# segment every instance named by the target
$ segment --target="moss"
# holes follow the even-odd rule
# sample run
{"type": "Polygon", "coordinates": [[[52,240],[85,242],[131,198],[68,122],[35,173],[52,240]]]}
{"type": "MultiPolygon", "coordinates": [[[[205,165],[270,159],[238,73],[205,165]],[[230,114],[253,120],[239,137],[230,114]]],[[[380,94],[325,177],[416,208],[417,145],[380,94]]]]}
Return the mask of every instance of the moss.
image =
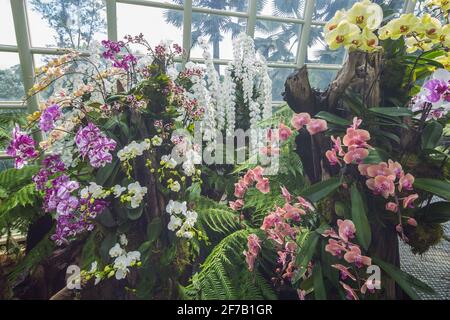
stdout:
{"type": "Polygon", "coordinates": [[[433,223],[427,224],[420,224],[416,227],[409,226],[405,228],[405,233],[409,240],[409,245],[411,246],[413,254],[422,254],[429,250],[431,246],[433,246],[439,243],[443,236],[443,229],[441,224],[433,223]]]}

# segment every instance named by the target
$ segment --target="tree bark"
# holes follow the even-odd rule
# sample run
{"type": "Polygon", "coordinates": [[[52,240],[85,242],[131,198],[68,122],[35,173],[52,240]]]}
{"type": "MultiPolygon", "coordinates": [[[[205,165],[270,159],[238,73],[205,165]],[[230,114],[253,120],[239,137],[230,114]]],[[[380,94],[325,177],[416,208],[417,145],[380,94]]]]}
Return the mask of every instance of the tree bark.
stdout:
{"type": "MultiPolygon", "coordinates": [[[[310,84],[308,77],[308,69],[305,65],[286,79],[284,99],[295,113],[306,112],[313,116],[323,110],[339,116],[348,118],[352,116],[342,108],[342,99],[347,90],[360,95],[366,108],[379,106],[381,102],[381,96],[380,77],[383,70],[383,59],[382,52],[378,52],[369,54],[364,52],[356,51],[350,53],[342,68],[338,73],[335,79],[324,92],[313,89],[310,84]]],[[[329,175],[337,174],[336,169],[329,166],[328,162],[325,158],[325,152],[331,148],[330,139],[321,134],[311,137],[303,129],[297,138],[297,151],[302,159],[306,174],[312,184],[323,180],[329,175]]],[[[395,226],[389,225],[382,226],[373,224],[372,229],[373,241],[368,253],[398,267],[400,266],[398,240],[395,226]]],[[[382,283],[384,291],[384,298],[389,299],[402,298],[401,291],[397,288],[393,280],[384,276],[382,283]]]]}

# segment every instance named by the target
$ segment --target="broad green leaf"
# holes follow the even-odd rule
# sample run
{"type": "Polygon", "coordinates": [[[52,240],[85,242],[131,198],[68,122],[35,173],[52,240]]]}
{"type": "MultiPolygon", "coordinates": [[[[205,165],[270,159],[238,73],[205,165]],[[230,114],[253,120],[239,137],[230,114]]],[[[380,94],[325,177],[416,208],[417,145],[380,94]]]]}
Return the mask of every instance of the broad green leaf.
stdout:
{"type": "Polygon", "coordinates": [[[162,228],[162,221],[160,217],[155,217],[150,223],[148,226],[147,231],[147,236],[149,244],[153,243],[159,236],[161,234],[162,228]]]}
{"type": "Polygon", "coordinates": [[[427,124],[422,133],[421,140],[422,149],[424,150],[436,148],[442,136],[443,132],[443,126],[438,122],[434,121],[427,124]]]}
{"type": "Polygon", "coordinates": [[[312,202],[316,203],[330,194],[340,187],[342,183],[340,178],[331,178],[331,179],[321,182],[318,183],[311,186],[302,192],[302,196],[303,196],[308,199],[312,202]]]}
{"type": "Polygon", "coordinates": [[[356,236],[359,242],[364,248],[364,249],[368,250],[371,240],[371,231],[369,222],[367,216],[366,207],[363,201],[363,199],[355,183],[351,188],[351,205],[352,219],[355,225],[356,231],[356,236]]]}
{"type": "Polygon", "coordinates": [[[120,167],[120,162],[117,160],[99,169],[96,175],[96,183],[100,185],[105,186],[106,181],[111,181],[117,173],[120,167]]]}
{"type": "Polygon", "coordinates": [[[324,278],[321,265],[320,262],[316,262],[313,269],[313,273],[312,278],[313,276],[314,290],[314,295],[316,300],[326,300],[327,298],[325,286],[324,282],[324,278]]]}
{"type": "Polygon", "coordinates": [[[415,214],[415,216],[424,222],[431,223],[445,223],[450,220],[450,202],[438,202],[432,203],[425,207],[419,209],[415,214]]]}
{"type": "Polygon", "coordinates": [[[413,113],[410,109],[406,108],[386,107],[387,108],[381,107],[374,107],[376,108],[371,108],[368,110],[374,113],[391,117],[411,116],[413,115],[413,113]]]}
{"type": "Polygon", "coordinates": [[[98,219],[101,224],[106,227],[109,228],[113,227],[117,225],[117,223],[110,209],[109,208],[105,208],[101,214],[100,214],[98,219]]]}
{"type": "Polygon", "coordinates": [[[384,261],[376,257],[372,257],[373,264],[377,265],[393,279],[409,296],[412,300],[421,300],[415,290],[418,290],[425,293],[434,295],[435,294],[434,290],[425,283],[421,281],[409,274],[401,270],[395,266],[384,261]]]}
{"type": "Polygon", "coordinates": [[[127,208],[127,217],[131,220],[137,220],[142,216],[143,212],[143,205],[142,205],[137,208],[127,208]]]}
{"type": "Polygon", "coordinates": [[[424,178],[416,178],[414,183],[414,187],[421,190],[426,191],[443,198],[450,201],[450,183],[440,180],[424,178]]]}
{"type": "Polygon", "coordinates": [[[303,246],[299,246],[299,248],[297,251],[296,263],[299,267],[300,271],[299,273],[303,275],[306,271],[309,263],[312,259],[316,251],[317,247],[320,237],[319,233],[315,232],[310,232],[303,246]]]}
{"type": "Polygon", "coordinates": [[[352,123],[348,120],[333,114],[325,111],[320,111],[315,117],[325,120],[330,123],[335,124],[346,127],[350,125],[352,123]]]}

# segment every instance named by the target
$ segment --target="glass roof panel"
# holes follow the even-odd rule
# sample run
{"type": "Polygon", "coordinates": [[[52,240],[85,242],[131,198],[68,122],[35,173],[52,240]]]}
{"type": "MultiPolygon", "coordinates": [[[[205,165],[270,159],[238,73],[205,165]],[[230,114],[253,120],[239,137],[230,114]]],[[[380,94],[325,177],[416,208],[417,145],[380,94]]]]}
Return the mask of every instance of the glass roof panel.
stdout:
{"type": "Polygon", "coordinates": [[[93,40],[100,40],[106,38],[106,7],[103,0],[27,0],[28,17],[30,28],[30,33],[32,46],[37,47],[58,47],[82,49],[88,47],[93,40]]]}
{"type": "MultiPolygon", "coordinates": [[[[165,40],[171,40],[180,45],[182,45],[183,41],[182,28],[183,30],[183,12],[181,11],[126,4],[117,3],[117,18],[118,38],[121,39],[126,35],[137,35],[142,33],[150,45],[154,46],[165,40]],[[133,21],[139,21],[139,23],[130,23],[130,17],[133,17],[133,21]]],[[[141,51],[143,47],[137,46],[132,48],[141,51]]]]}
{"type": "Polygon", "coordinates": [[[0,101],[17,101],[21,100],[24,96],[24,89],[22,79],[22,73],[20,65],[19,57],[17,53],[0,52],[0,101]]]}
{"type": "Polygon", "coordinates": [[[191,51],[191,58],[202,58],[202,51],[197,44],[199,39],[203,37],[207,39],[210,45],[211,51],[213,58],[226,59],[233,59],[232,43],[232,39],[240,33],[246,31],[246,19],[242,18],[233,17],[210,14],[197,13],[193,13],[192,18],[192,39],[193,47],[191,51]]]}
{"type": "MultiPolygon", "coordinates": [[[[212,9],[229,11],[240,12],[244,12],[248,10],[248,0],[192,0],[192,7],[202,7],[212,9]]],[[[178,3],[183,3],[183,0],[172,0],[178,3]]]]}
{"type": "Polygon", "coordinates": [[[304,17],[304,13],[305,5],[306,0],[257,0],[257,4],[260,14],[264,15],[273,16],[296,18],[300,19],[304,17]]]}
{"type": "Polygon", "coordinates": [[[16,41],[14,27],[10,2],[9,0],[0,0],[0,6],[3,10],[0,10],[0,22],[1,26],[0,39],[0,44],[9,45],[15,45],[16,41]]]}
{"type": "Polygon", "coordinates": [[[355,3],[359,0],[315,0],[315,6],[313,14],[313,20],[322,21],[327,21],[331,19],[335,15],[336,11],[344,9],[349,9],[355,3]]]}
{"type": "Polygon", "coordinates": [[[298,47],[301,25],[297,24],[276,22],[274,21],[258,20],[256,25],[255,36],[255,47],[265,56],[268,61],[287,62],[295,62],[298,47]]]}

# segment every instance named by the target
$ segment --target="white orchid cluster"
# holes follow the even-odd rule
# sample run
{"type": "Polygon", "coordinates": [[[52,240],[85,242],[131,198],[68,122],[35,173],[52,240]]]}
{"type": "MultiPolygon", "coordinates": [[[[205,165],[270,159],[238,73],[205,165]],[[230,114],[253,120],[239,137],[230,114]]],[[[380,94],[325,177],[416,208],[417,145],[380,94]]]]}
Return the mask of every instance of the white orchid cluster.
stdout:
{"type": "Polygon", "coordinates": [[[122,149],[118,151],[117,155],[120,161],[124,162],[127,161],[131,160],[139,156],[143,156],[144,151],[149,151],[152,145],[150,139],[146,139],[138,144],[136,141],[133,141],[122,149]]]}
{"type": "MultiPolygon", "coordinates": [[[[227,135],[233,135],[235,130],[236,106],[235,100],[237,83],[242,83],[244,102],[248,107],[251,129],[256,129],[259,121],[270,117],[272,112],[272,83],[268,73],[267,63],[263,56],[256,52],[253,39],[242,32],[233,42],[233,60],[226,68],[221,82],[218,72],[215,68],[206,40],[200,41],[203,52],[203,58],[205,59],[207,83],[203,79],[201,82],[201,90],[196,90],[199,101],[205,106],[205,114],[202,122],[205,137],[207,141],[214,141],[216,131],[226,130],[227,135]]],[[[258,136],[252,134],[253,141],[250,142],[255,146],[258,142],[258,136]]]]}
{"type": "Polygon", "coordinates": [[[129,202],[131,207],[131,208],[135,209],[139,207],[144,197],[147,192],[147,187],[142,187],[137,181],[133,183],[128,184],[127,193],[123,194],[121,197],[121,201],[124,202],[129,202]]]}
{"type": "Polygon", "coordinates": [[[116,185],[110,189],[106,189],[94,182],[90,182],[89,186],[87,186],[80,191],[80,197],[84,199],[92,198],[95,199],[104,199],[111,195],[112,194],[116,198],[120,197],[125,190],[126,192],[126,188],[119,185],[116,185]]]}
{"type": "Polygon", "coordinates": [[[359,49],[365,51],[371,52],[378,49],[378,36],[373,32],[379,28],[383,20],[383,13],[382,9],[379,5],[368,0],[364,0],[354,4],[352,8],[348,11],[342,10],[338,10],[335,15],[324,27],[324,34],[326,42],[331,50],[335,50],[341,47],[349,49],[359,49]]]}
{"type": "Polygon", "coordinates": [[[171,231],[176,232],[176,236],[182,238],[191,239],[195,234],[195,229],[194,227],[197,221],[198,216],[197,212],[188,210],[186,202],[181,202],[170,200],[166,208],[166,212],[170,215],[170,220],[167,228],[171,231]]]}
{"type": "Polygon", "coordinates": [[[130,268],[135,267],[139,267],[141,263],[140,259],[142,254],[138,251],[132,251],[128,252],[124,249],[128,244],[128,240],[125,234],[121,234],[119,237],[119,242],[114,245],[109,251],[109,256],[114,259],[113,263],[105,266],[103,270],[98,270],[98,262],[94,261],[91,265],[90,270],[82,272],[81,276],[88,281],[94,277],[94,285],[96,285],[104,279],[114,277],[119,280],[125,279],[130,272],[130,268]]]}

